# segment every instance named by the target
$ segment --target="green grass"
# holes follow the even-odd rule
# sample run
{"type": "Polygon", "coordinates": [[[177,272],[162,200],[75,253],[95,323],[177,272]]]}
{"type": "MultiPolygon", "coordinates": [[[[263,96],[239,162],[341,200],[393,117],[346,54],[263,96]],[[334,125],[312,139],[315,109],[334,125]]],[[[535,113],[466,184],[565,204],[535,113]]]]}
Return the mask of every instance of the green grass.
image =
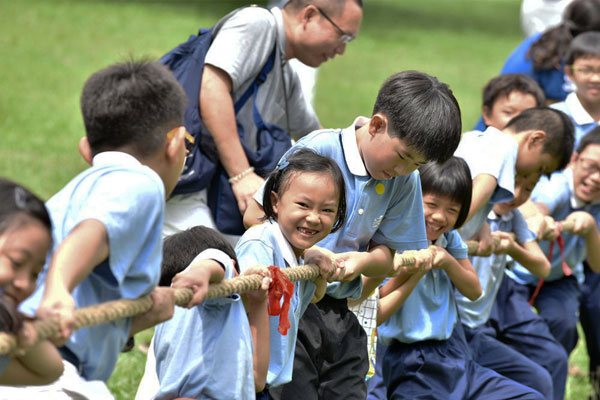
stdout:
{"type": "MultiPolygon", "coordinates": [[[[0,0],[0,67],[2,83],[0,91],[0,174],[22,182],[46,199],[86,167],[77,151],[77,141],[84,133],[78,103],[82,85],[91,73],[114,62],[131,57],[147,56],[157,58],[202,27],[209,27],[228,11],[251,2],[218,0],[108,1],[0,0]]],[[[387,76],[404,69],[419,69],[436,76],[452,88],[461,106],[464,130],[471,129],[479,114],[482,88],[488,79],[498,73],[506,56],[522,39],[518,18],[520,0],[365,0],[365,16],[359,37],[349,45],[345,55],[323,65],[319,71],[315,105],[323,127],[343,127],[349,125],[356,115],[369,115],[378,88],[387,76]]],[[[145,356],[137,350],[122,355],[109,384],[118,399],[132,399],[143,370],[145,356]]],[[[586,377],[569,378],[567,399],[585,399],[590,392],[586,377]]],[[[580,343],[571,358],[587,372],[587,355],[580,343]]]]}

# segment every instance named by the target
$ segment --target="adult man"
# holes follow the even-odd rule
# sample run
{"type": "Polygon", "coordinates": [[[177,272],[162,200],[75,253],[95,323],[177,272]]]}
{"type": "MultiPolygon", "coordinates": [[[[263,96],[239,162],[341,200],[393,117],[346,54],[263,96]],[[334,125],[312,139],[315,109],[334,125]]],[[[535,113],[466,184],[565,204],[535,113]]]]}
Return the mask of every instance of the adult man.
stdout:
{"type": "MultiPolygon", "coordinates": [[[[343,54],[347,43],[357,36],[362,18],[362,0],[316,0],[309,2],[302,0],[290,0],[283,9],[274,8],[269,11],[259,7],[250,7],[237,10],[223,19],[216,25],[213,40],[206,56],[199,96],[201,119],[215,142],[219,160],[227,174],[241,214],[256,191],[261,186],[264,180],[254,172],[243,149],[236,121],[243,127],[243,141],[252,151],[257,149],[257,130],[253,114],[253,98],[249,99],[236,114],[233,106],[254,81],[272,52],[276,51],[274,65],[256,94],[256,106],[263,120],[281,126],[296,139],[319,127],[319,122],[313,110],[305,102],[297,75],[291,69],[286,61],[296,58],[308,65],[315,67],[339,54],[343,54]]],[[[174,196],[167,204],[164,234],[170,234],[198,224],[216,227],[207,203],[207,190],[174,196]]]]}

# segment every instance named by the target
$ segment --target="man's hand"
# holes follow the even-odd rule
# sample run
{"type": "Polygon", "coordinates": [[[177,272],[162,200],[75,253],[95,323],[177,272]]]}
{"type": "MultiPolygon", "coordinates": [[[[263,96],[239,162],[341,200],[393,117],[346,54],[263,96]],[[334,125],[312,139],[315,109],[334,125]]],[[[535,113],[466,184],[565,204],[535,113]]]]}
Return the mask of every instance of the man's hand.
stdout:
{"type": "Polygon", "coordinates": [[[264,183],[264,179],[263,179],[253,172],[252,172],[239,180],[231,184],[232,190],[234,194],[237,201],[240,212],[243,215],[249,205],[250,201],[254,201],[253,198],[254,194],[261,188],[264,183]]]}

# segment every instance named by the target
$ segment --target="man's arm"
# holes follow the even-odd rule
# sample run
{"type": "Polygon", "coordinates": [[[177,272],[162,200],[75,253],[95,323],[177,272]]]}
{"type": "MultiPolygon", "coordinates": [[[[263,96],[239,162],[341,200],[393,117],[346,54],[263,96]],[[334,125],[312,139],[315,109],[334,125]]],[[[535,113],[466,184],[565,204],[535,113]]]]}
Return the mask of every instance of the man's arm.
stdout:
{"type": "MultiPolygon", "coordinates": [[[[233,100],[231,95],[232,89],[232,82],[230,76],[223,70],[208,64],[204,67],[201,90],[199,95],[200,105],[200,115],[203,122],[211,134],[216,145],[220,161],[229,177],[235,177],[248,170],[250,165],[242,146],[237,129],[233,100]]],[[[265,181],[257,175],[252,172],[247,174],[232,184],[232,188],[242,215],[251,201],[253,195],[265,181]]]]}

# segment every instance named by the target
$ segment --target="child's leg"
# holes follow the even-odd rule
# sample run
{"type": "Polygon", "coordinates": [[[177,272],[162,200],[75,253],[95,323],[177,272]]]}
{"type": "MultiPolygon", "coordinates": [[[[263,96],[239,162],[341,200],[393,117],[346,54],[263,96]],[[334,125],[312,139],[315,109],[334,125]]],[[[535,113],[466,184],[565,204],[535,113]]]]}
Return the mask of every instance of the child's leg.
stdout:
{"type": "Polygon", "coordinates": [[[484,329],[470,329],[464,325],[465,334],[475,362],[480,365],[490,369],[525,386],[534,389],[540,393],[547,399],[553,398],[553,387],[552,380],[548,371],[539,365],[495,338],[484,333],[484,329]]]}
{"type": "Polygon", "coordinates": [[[501,341],[546,369],[552,377],[554,399],[559,400],[564,398],[568,368],[568,357],[565,350],[550,332],[546,323],[538,314],[534,313],[528,302],[531,292],[530,287],[516,283],[515,281],[505,276],[497,295],[493,313],[496,319],[493,324],[497,331],[497,338],[501,341]]]}
{"type": "Polygon", "coordinates": [[[581,292],[578,283],[574,277],[570,276],[556,281],[549,282],[545,282],[540,291],[535,301],[535,305],[538,309],[541,316],[547,323],[551,333],[563,345],[568,355],[574,349],[578,339],[577,326],[581,292]]]}
{"type": "Polygon", "coordinates": [[[300,321],[296,349],[292,382],[269,391],[275,400],[301,400],[317,398],[328,399],[366,399],[366,384],[365,379],[368,369],[367,340],[365,331],[360,325],[354,313],[348,310],[346,298],[341,300],[325,296],[319,303],[309,306],[300,321]]]}
{"type": "Polygon", "coordinates": [[[589,358],[590,380],[597,397],[600,395],[600,320],[598,317],[600,314],[600,274],[593,273],[585,261],[584,265],[585,279],[582,289],[582,293],[580,309],[580,321],[586,338],[586,342],[589,358]]]}

